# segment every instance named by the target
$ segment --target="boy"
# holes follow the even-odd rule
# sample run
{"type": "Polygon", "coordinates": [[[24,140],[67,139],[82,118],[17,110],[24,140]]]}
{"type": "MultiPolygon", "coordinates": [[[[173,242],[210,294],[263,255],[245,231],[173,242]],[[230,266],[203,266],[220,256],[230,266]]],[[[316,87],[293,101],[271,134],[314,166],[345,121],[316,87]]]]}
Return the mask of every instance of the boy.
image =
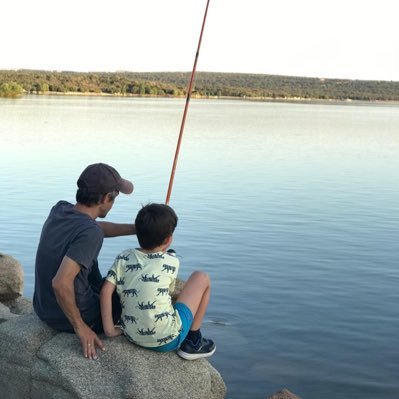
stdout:
{"type": "Polygon", "coordinates": [[[141,249],[128,249],[118,255],[108,274],[100,295],[102,319],[105,334],[110,337],[117,336],[123,332],[128,339],[138,345],[154,351],[166,352],[178,349],[178,356],[190,360],[211,356],[217,349],[213,341],[202,337],[200,329],[210,297],[210,281],[208,275],[202,272],[194,272],[186,282],[173,307],[170,295],[174,288],[180,260],[165,250],[171,245],[178,218],[171,207],[161,204],[148,204],[140,210],[135,220],[136,232],[141,249]],[[121,326],[114,326],[112,316],[112,295],[115,289],[120,296],[122,307],[121,326]]]}

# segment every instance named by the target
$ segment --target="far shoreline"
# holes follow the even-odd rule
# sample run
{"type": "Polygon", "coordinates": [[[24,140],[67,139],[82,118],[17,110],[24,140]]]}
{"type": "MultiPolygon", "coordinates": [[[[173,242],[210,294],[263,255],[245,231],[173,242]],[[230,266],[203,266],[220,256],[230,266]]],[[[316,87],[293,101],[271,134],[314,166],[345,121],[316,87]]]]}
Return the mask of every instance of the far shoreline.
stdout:
{"type": "MultiPolygon", "coordinates": [[[[216,99],[254,101],[287,103],[336,104],[399,104],[399,81],[374,81],[301,77],[278,75],[206,72],[197,72],[191,97],[198,99],[216,99]]],[[[0,70],[0,95],[7,97],[15,97],[27,94],[38,94],[82,96],[164,98],[184,98],[187,94],[187,83],[190,76],[189,72],[82,72],[26,70],[0,70]]]]}
{"type": "MultiPolygon", "coordinates": [[[[211,96],[191,95],[190,99],[197,100],[228,100],[235,101],[256,102],[279,103],[302,104],[341,105],[392,105],[394,106],[399,105],[399,101],[377,100],[364,100],[342,99],[325,99],[313,98],[291,97],[284,98],[262,97],[256,97],[244,96],[240,97],[236,96],[211,96]]],[[[186,99],[186,96],[166,95],[142,95],[138,94],[106,93],[82,92],[30,92],[16,98],[22,98],[26,96],[52,96],[59,97],[63,96],[68,97],[96,97],[119,98],[168,99],[186,99]]]]}

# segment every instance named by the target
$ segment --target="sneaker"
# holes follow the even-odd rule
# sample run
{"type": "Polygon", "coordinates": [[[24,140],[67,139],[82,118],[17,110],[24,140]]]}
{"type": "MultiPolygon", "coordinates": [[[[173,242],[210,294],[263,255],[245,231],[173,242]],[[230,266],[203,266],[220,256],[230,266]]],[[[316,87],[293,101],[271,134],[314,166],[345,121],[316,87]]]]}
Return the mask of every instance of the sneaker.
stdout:
{"type": "Polygon", "coordinates": [[[207,339],[200,337],[195,344],[187,339],[185,339],[177,352],[179,356],[187,360],[192,360],[209,357],[214,353],[216,349],[216,345],[214,343],[211,339],[207,339]]]}

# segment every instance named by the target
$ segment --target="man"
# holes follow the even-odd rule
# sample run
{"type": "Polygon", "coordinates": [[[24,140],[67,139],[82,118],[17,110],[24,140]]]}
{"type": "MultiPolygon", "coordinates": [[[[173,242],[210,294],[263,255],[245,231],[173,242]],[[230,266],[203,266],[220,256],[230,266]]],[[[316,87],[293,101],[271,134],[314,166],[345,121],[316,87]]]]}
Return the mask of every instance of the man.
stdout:
{"type": "Polygon", "coordinates": [[[84,355],[87,359],[97,359],[96,346],[104,351],[104,345],[97,335],[103,332],[100,310],[99,294],[103,281],[98,265],[97,258],[103,242],[103,238],[135,234],[135,224],[118,224],[107,222],[96,222],[97,217],[104,218],[111,209],[119,192],[129,194],[133,192],[133,185],[130,181],[123,179],[113,167],[102,163],[88,165],[77,181],[76,205],[60,200],[52,209],[43,227],[37,251],[35,269],[35,286],[33,304],[35,311],[41,320],[57,330],[67,332],[75,332],[79,337],[84,355]]]}

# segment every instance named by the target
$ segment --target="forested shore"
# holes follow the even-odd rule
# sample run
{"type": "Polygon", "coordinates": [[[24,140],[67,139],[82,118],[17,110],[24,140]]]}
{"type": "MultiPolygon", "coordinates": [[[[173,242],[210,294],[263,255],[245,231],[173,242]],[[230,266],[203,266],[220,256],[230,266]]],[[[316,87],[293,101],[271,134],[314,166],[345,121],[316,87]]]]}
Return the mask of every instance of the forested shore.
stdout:
{"type": "MultiPolygon", "coordinates": [[[[399,82],[393,81],[375,81],[317,78],[253,74],[206,72],[197,72],[193,97],[223,97],[247,99],[278,99],[329,100],[344,101],[348,100],[371,101],[399,101],[399,82]]],[[[177,97],[186,95],[187,85],[190,76],[190,72],[79,72],[57,71],[19,70],[0,70],[0,96],[7,97],[16,97],[26,94],[50,94],[48,93],[135,96],[170,96],[177,97]]]]}

